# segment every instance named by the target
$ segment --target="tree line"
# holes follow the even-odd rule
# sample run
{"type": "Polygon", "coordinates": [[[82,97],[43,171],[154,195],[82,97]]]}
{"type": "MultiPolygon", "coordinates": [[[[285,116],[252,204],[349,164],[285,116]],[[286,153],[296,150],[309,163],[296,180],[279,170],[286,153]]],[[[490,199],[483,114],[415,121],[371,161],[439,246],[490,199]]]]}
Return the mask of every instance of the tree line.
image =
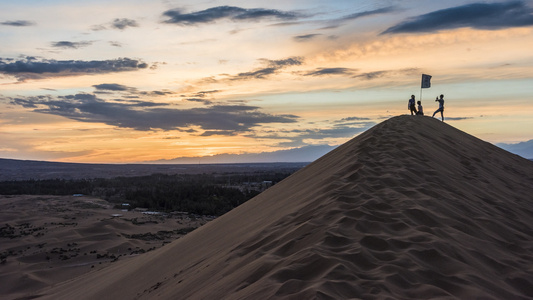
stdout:
{"type": "Polygon", "coordinates": [[[282,180],[293,172],[261,172],[240,174],[236,173],[218,174],[180,174],[176,175],[156,174],[147,176],[86,179],[77,179],[73,180],[59,179],[12,181],[0,181],[0,195],[65,195],[82,194],[102,198],[119,206],[123,203],[129,203],[131,208],[138,207],[161,211],[181,211],[203,215],[212,215],[219,216],[259,194],[259,190],[249,188],[249,183],[271,181],[273,184],[282,180]]]}

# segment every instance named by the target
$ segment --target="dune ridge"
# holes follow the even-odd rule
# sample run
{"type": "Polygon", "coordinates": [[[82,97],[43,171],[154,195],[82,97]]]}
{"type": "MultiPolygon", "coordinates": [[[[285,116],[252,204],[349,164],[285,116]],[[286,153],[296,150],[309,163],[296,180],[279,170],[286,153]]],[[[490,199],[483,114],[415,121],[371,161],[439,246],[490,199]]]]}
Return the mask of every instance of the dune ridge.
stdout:
{"type": "Polygon", "coordinates": [[[532,299],[533,273],[533,209],[530,202],[533,191],[533,163],[465,133],[433,118],[417,116],[398,116],[383,122],[341,146],[239,207],[168,245],[145,255],[122,262],[44,290],[32,296],[44,299],[388,299],[532,299]]]}

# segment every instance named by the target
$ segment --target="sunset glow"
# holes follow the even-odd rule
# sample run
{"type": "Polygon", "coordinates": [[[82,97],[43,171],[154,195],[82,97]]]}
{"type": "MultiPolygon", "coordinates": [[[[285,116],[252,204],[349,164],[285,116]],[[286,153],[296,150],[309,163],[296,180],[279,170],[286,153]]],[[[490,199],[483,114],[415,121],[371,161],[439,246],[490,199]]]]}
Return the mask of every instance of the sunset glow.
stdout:
{"type": "Polygon", "coordinates": [[[269,152],[313,145],[338,145],[387,118],[408,113],[407,101],[411,94],[421,99],[427,116],[438,107],[434,97],[445,94],[445,122],[491,143],[515,143],[533,140],[533,2],[529,1],[384,1],[244,1],[240,0],[199,2],[186,0],[164,1],[48,1],[26,0],[0,2],[0,158],[7,158],[72,162],[125,163],[157,161],[183,157],[269,152]],[[432,74],[431,88],[420,90],[421,74],[432,74]]]}

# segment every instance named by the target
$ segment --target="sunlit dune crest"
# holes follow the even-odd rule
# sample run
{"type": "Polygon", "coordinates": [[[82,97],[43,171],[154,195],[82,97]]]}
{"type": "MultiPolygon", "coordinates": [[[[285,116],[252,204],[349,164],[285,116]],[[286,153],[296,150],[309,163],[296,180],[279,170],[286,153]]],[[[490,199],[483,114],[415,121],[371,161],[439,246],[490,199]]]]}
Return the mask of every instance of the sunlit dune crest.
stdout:
{"type": "Polygon", "coordinates": [[[503,150],[433,118],[414,116],[399,116],[383,122],[334,150],[253,199],[169,245],[139,257],[117,263],[84,276],[39,292],[40,299],[369,299],[427,299],[431,298],[486,299],[529,299],[533,282],[531,271],[533,256],[533,211],[530,203],[533,192],[533,163],[503,150]]]}

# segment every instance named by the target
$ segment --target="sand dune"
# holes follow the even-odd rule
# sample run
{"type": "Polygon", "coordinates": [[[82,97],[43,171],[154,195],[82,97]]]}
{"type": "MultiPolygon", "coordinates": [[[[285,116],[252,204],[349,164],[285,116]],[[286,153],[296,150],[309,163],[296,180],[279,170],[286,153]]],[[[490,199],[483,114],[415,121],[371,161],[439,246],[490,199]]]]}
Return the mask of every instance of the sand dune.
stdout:
{"type": "Polygon", "coordinates": [[[471,136],[435,119],[416,116],[400,116],[385,121],[336,149],[250,201],[171,244],[142,256],[114,264],[68,282],[45,289],[32,296],[46,299],[373,299],[533,299],[533,163],[471,136]]]}

